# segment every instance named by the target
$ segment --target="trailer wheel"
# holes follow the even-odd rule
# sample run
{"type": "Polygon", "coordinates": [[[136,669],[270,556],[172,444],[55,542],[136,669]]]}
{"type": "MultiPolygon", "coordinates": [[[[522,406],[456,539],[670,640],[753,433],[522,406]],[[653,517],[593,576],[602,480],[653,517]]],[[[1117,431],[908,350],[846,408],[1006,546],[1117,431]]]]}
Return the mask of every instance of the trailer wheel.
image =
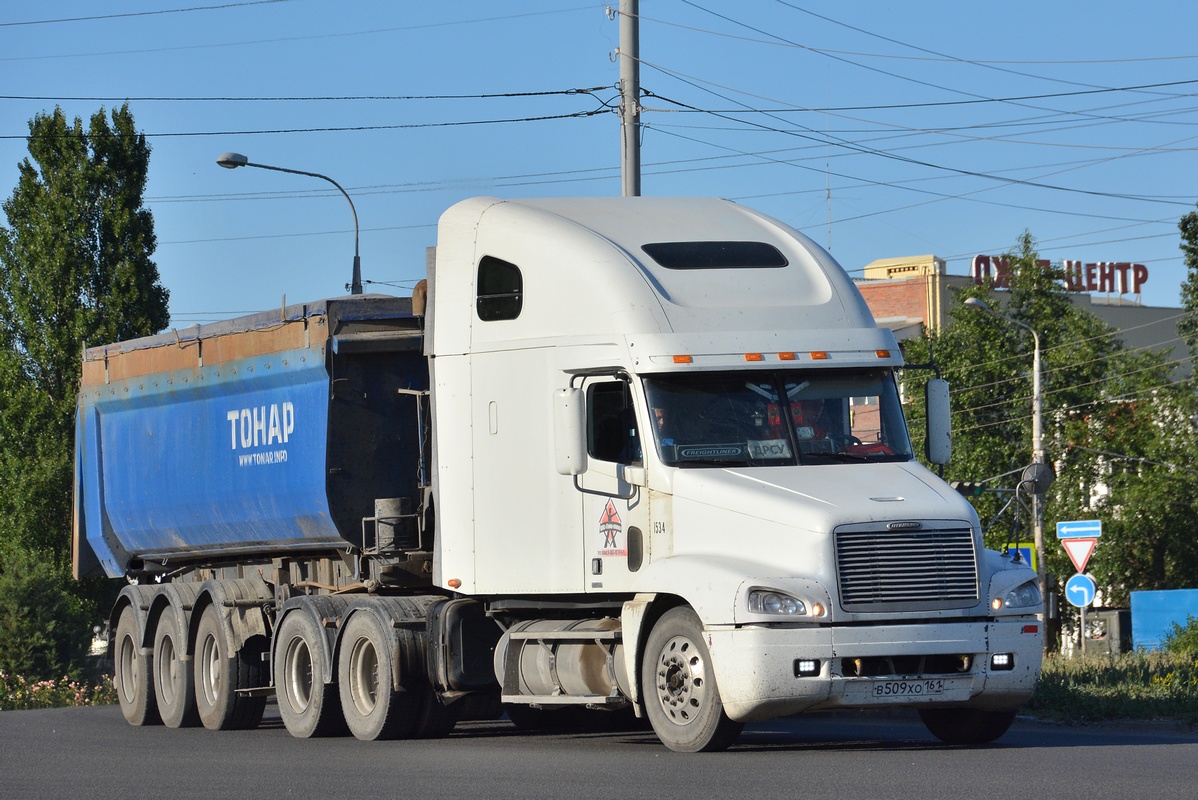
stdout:
{"type": "Polygon", "coordinates": [[[196,701],[199,717],[204,726],[211,730],[223,730],[255,728],[261,720],[265,707],[266,697],[239,695],[237,689],[257,688],[261,683],[261,665],[258,648],[246,648],[236,651],[231,647],[232,633],[224,623],[215,605],[209,605],[203,611],[197,632],[194,661],[194,674],[196,701]]]}
{"type": "Polygon", "coordinates": [[[324,683],[327,665],[322,633],[312,618],[303,612],[288,614],[278,629],[274,679],[280,716],[291,735],[298,738],[307,738],[335,735],[346,732],[345,721],[340,708],[336,682],[324,683]]]}
{"type": "Polygon", "coordinates": [[[648,717],[657,736],[671,750],[682,752],[717,751],[725,749],[735,741],[743,726],[729,719],[724,711],[700,621],[691,608],[679,607],[666,612],[652,629],[647,641],[642,664],[642,692],[648,717]]]}
{"type": "Polygon", "coordinates": [[[153,660],[154,678],[154,691],[161,718],[165,725],[172,728],[193,727],[199,724],[199,718],[195,703],[194,676],[191,665],[183,660],[186,649],[185,633],[181,631],[174,615],[168,611],[160,616],[156,628],[153,660]]]}
{"type": "MultiPolygon", "coordinates": [[[[401,661],[401,640],[372,613],[360,612],[351,616],[344,630],[338,662],[338,683],[342,710],[348,727],[355,737],[362,740],[394,739],[410,736],[416,722],[418,698],[415,692],[394,690],[393,679],[401,661]]],[[[400,674],[401,679],[410,680],[409,676],[400,674]]]]}
{"type": "Polygon", "coordinates": [[[1014,721],[1017,711],[991,711],[967,708],[930,708],[918,710],[921,720],[931,733],[944,743],[954,745],[974,745],[990,743],[1005,734],[1014,721]]]}
{"type": "Polygon", "coordinates": [[[144,654],[141,647],[136,617],[132,607],[126,606],[122,611],[117,625],[114,649],[114,683],[123,715],[130,724],[137,726],[158,724],[161,720],[156,704],[153,680],[152,658],[144,654]]]}

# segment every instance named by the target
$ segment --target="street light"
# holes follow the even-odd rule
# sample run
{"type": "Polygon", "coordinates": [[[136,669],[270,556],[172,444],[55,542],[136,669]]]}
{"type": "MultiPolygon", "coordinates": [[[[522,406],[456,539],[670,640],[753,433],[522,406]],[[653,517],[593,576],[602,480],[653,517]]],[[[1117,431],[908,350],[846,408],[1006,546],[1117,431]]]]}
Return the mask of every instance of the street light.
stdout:
{"type": "Polygon", "coordinates": [[[359,295],[363,293],[362,288],[359,249],[359,230],[358,219],[353,202],[349,195],[335,180],[322,174],[250,162],[247,156],[239,153],[227,152],[219,156],[216,163],[223,168],[231,169],[246,166],[287,173],[314,177],[327,181],[337,188],[349,203],[354,221],[355,249],[353,263],[352,281],[350,287],[350,294],[359,295]]]}
{"type": "MultiPolygon", "coordinates": [[[[1046,567],[1043,536],[1043,505],[1040,500],[1041,493],[1047,489],[1044,466],[1045,460],[1042,442],[1041,342],[1038,332],[1027,324],[992,309],[979,298],[970,296],[963,303],[1007,321],[1031,333],[1034,340],[1032,401],[1032,429],[1033,467],[1030,471],[1033,484],[1032,503],[1034,544],[1039,572],[1039,586],[1043,603],[1047,602],[1045,571],[1046,567]]],[[[1022,480],[1029,480],[1029,471],[1025,471],[1022,480]]]]}

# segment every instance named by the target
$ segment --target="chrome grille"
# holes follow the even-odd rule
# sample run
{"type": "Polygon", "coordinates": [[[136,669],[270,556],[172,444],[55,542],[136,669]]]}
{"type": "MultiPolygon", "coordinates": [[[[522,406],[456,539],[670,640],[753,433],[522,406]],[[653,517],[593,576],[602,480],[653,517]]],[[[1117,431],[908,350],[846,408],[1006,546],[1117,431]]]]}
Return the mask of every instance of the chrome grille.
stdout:
{"type": "Polygon", "coordinates": [[[836,553],[841,605],[850,610],[883,610],[880,606],[915,605],[920,608],[958,608],[973,605],[978,600],[978,571],[972,532],[968,529],[902,531],[896,530],[840,531],[836,532],[836,553]]]}

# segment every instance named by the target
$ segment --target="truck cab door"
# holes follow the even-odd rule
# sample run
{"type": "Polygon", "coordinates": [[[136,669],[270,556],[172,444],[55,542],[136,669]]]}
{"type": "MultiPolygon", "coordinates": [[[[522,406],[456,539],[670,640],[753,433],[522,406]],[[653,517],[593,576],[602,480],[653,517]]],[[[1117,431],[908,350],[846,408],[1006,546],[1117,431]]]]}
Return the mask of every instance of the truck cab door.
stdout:
{"type": "Polygon", "coordinates": [[[645,487],[644,444],[636,407],[628,381],[606,376],[601,378],[588,378],[584,383],[586,403],[587,469],[578,478],[578,487],[583,493],[583,518],[585,586],[589,592],[632,591],[633,576],[647,560],[650,528],[648,491],[645,487]]]}

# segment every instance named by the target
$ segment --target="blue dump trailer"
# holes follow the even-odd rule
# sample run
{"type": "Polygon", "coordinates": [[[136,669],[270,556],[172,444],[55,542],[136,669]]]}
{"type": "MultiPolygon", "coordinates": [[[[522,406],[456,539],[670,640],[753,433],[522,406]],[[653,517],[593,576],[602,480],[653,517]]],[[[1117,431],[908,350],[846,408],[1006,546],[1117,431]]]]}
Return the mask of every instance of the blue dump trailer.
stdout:
{"type": "MultiPolygon", "coordinates": [[[[348,732],[363,740],[443,736],[461,719],[507,717],[519,727],[649,723],[665,746],[684,752],[726,749],[747,723],[813,710],[903,706],[917,709],[932,735],[951,744],[977,744],[1001,737],[1037,684],[1042,644],[1039,579],[1021,558],[984,549],[980,522],[969,503],[915,458],[895,374],[904,360],[891,332],[876,325],[853,282],[832,257],[799,232],[734,203],[710,198],[571,198],[516,200],[482,197],[461,201],[443,214],[427,277],[410,298],[364,295],[329,299],[86,350],[77,413],[74,557],[75,574],[125,580],[110,617],[114,683],[129,723],[242,729],[257,725],[272,694],[286,730],[299,738],[348,732]]],[[[932,380],[924,435],[928,462],[949,459],[948,384],[932,380]]]]}
{"type": "Polygon", "coordinates": [[[413,514],[422,504],[422,448],[427,434],[422,407],[429,383],[419,320],[412,315],[410,298],[359,296],[300,305],[86,351],[77,418],[76,567],[80,575],[166,575],[179,566],[218,565],[263,554],[292,557],[377,547],[380,526],[364,526],[363,519],[376,519],[375,502],[384,499],[384,536],[411,538],[417,533],[413,514]]]}
{"type": "MultiPolygon", "coordinates": [[[[428,366],[422,350],[423,323],[410,298],[369,295],[319,301],[86,350],[77,413],[73,557],[76,576],[124,577],[127,581],[109,619],[114,678],[124,715],[133,724],[203,725],[215,729],[254,727],[260,719],[277,671],[288,669],[285,718],[295,735],[308,736],[346,730],[333,671],[341,624],[358,611],[356,629],[366,628],[355,664],[372,663],[371,681],[392,686],[383,703],[372,699],[378,687],[358,680],[354,734],[366,739],[446,733],[463,713],[499,714],[490,663],[440,670],[463,696],[451,710],[416,667],[404,667],[404,682],[379,676],[376,664],[404,648],[405,659],[424,659],[426,640],[392,628],[396,620],[426,620],[431,608],[449,603],[444,595],[427,594],[431,584],[432,527],[429,476],[428,366]],[[274,651],[280,632],[291,642],[282,655],[274,651]],[[402,715],[392,711],[407,702],[415,704],[402,715]]],[[[478,608],[455,609],[438,611],[461,638],[478,608]]],[[[484,625],[478,645],[487,657],[499,634],[493,623],[484,625]]]]}

